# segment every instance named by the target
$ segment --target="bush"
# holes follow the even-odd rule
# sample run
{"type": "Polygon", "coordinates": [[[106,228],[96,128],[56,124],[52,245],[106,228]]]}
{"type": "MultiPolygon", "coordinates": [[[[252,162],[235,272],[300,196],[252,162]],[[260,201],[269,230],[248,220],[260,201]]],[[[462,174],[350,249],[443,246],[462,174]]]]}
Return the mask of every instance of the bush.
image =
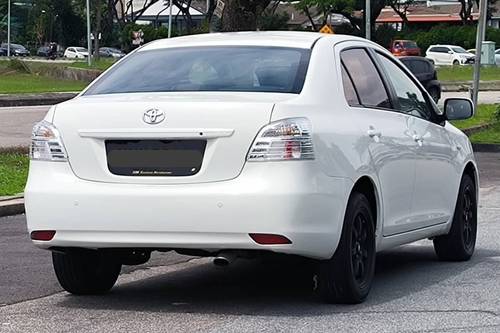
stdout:
{"type": "Polygon", "coordinates": [[[498,104],[494,114],[494,119],[498,122],[500,122],[500,104],[498,104]]]}
{"type": "MultiPolygon", "coordinates": [[[[415,31],[407,30],[398,32],[386,25],[382,25],[376,30],[375,35],[376,41],[383,46],[388,47],[392,39],[407,39],[415,41],[424,53],[431,44],[449,44],[462,46],[466,49],[474,48],[476,39],[476,26],[458,26],[438,25],[432,28],[428,31],[415,31]]],[[[486,40],[495,42],[497,46],[500,46],[500,29],[488,28],[486,32],[486,40]]]]}
{"type": "Polygon", "coordinates": [[[16,71],[21,73],[30,74],[31,72],[30,68],[27,65],[24,61],[15,58],[11,58],[9,61],[8,68],[16,71]]]}
{"type": "Polygon", "coordinates": [[[389,25],[386,24],[379,26],[376,30],[373,37],[376,42],[382,46],[389,49],[391,47],[391,43],[396,37],[398,33],[395,29],[394,29],[389,25]]]}
{"type": "Polygon", "coordinates": [[[286,12],[274,14],[272,14],[265,12],[259,17],[258,22],[258,26],[260,30],[288,30],[287,22],[289,21],[290,17],[286,12]]]}

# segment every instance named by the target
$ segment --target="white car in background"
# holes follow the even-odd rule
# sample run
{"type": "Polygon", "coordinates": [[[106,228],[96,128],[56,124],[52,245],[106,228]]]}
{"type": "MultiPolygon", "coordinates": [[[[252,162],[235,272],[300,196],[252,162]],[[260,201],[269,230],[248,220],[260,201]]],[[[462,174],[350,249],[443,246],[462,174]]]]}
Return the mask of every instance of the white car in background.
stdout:
{"type": "Polygon", "coordinates": [[[476,56],[472,53],[459,46],[451,45],[430,45],[426,52],[426,58],[434,62],[435,65],[464,65],[473,64],[476,56]]]}
{"type": "Polygon", "coordinates": [[[247,32],[197,35],[155,41],[140,48],[104,73],[76,98],[51,108],[44,120],[33,127],[30,172],[25,194],[28,229],[35,246],[52,251],[55,274],[64,289],[75,294],[95,294],[107,292],[114,285],[122,266],[147,262],[152,251],[174,250],[182,254],[215,257],[214,263],[224,265],[239,257],[253,257],[273,252],[308,257],[317,264],[314,272],[315,292],[328,302],[355,303],[365,300],[373,282],[376,252],[431,237],[438,257],[443,260],[468,260],[474,252],[477,227],[478,172],[468,137],[447,121],[472,117],[472,102],[467,99],[447,99],[442,113],[424,88],[402,63],[379,45],[357,37],[300,32],[247,32]]]}
{"type": "Polygon", "coordinates": [[[65,58],[76,59],[83,59],[88,57],[88,51],[86,48],[80,47],[69,47],[65,50],[64,55],[65,58]]]}
{"type": "Polygon", "coordinates": [[[497,66],[500,66],[500,49],[497,49],[495,52],[495,62],[497,66]]]}

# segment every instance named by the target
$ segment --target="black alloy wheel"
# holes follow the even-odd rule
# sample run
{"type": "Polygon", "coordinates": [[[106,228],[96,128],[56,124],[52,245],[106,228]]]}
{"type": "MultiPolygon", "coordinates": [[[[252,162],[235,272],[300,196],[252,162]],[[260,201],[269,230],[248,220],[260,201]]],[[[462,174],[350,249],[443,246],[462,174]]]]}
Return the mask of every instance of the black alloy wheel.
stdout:
{"type": "Polygon", "coordinates": [[[374,274],[376,253],[375,242],[375,222],[368,199],[363,193],[353,192],[349,200],[344,220],[341,237],[335,253],[331,259],[321,261],[314,279],[314,291],[324,301],[330,303],[337,303],[354,304],[363,302],[367,297],[371,287],[374,274]]]}
{"type": "Polygon", "coordinates": [[[461,182],[453,219],[451,228],[448,234],[434,238],[434,249],[439,259],[450,261],[462,261],[469,260],[473,254],[475,249],[477,233],[477,195],[475,183],[469,175],[464,174],[461,182]]]}

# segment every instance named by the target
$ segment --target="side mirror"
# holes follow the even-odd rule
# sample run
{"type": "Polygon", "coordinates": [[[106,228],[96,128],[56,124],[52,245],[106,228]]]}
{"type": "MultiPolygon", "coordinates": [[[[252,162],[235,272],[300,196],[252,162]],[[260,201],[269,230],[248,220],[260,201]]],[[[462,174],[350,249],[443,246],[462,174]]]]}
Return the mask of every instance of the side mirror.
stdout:
{"type": "Polygon", "coordinates": [[[450,50],[446,53],[450,54],[453,54],[453,51],[450,50]]]}
{"type": "Polygon", "coordinates": [[[463,120],[471,118],[474,114],[474,109],[473,104],[471,100],[466,98],[447,98],[444,103],[444,113],[447,120],[463,120]]]}

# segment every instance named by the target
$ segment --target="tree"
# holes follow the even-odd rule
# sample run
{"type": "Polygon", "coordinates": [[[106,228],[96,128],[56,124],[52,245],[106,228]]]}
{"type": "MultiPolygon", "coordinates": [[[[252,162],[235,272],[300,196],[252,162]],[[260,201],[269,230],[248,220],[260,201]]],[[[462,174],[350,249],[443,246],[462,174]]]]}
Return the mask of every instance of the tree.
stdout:
{"type": "Polygon", "coordinates": [[[108,8],[113,11],[113,15],[120,27],[122,28],[128,23],[135,23],[145,11],[149,8],[154,4],[161,0],[143,0],[142,5],[134,7],[134,0],[108,0],[108,8]]]}
{"type": "MultiPolygon", "coordinates": [[[[271,0],[222,0],[224,3],[224,7],[221,19],[221,31],[252,31],[257,29],[258,19],[266,8],[270,4],[271,0]]],[[[216,5],[216,1],[212,0],[210,4],[208,16],[209,18],[209,23],[211,23],[213,16],[213,12],[216,5]]]]}
{"type": "MultiPolygon", "coordinates": [[[[371,20],[370,18],[371,26],[371,31],[374,32],[375,30],[376,19],[378,18],[383,8],[386,6],[387,0],[371,0],[371,20]]],[[[366,22],[364,18],[360,19],[356,17],[351,17],[347,16],[351,21],[353,23],[360,27],[364,27],[366,22]]],[[[363,10],[363,13],[365,13],[365,0],[356,0],[355,9],[358,10],[363,10]]]]}
{"type": "Polygon", "coordinates": [[[180,11],[184,17],[186,22],[187,33],[190,34],[192,31],[193,25],[193,21],[190,13],[190,9],[192,0],[172,0],[172,3],[174,7],[178,7],[180,11]]]}
{"type": "Polygon", "coordinates": [[[472,21],[472,15],[471,15],[473,7],[473,0],[459,0],[461,7],[459,14],[461,18],[463,26],[464,25],[465,25],[472,21]]]}
{"type": "Polygon", "coordinates": [[[102,14],[102,7],[104,4],[103,0],[94,0],[95,20],[95,22],[94,27],[95,27],[93,35],[94,37],[94,58],[99,61],[99,52],[100,42],[99,38],[102,34],[101,30],[102,14]]]}
{"type": "Polygon", "coordinates": [[[311,10],[310,5],[311,7],[310,1],[299,1],[295,6],[295,7],[303,12],[308,18],[314,31],[318,31],[320,29],[316,26],[316,22],[314,21],[313,14],[311,14],[311,10]]]}
{"type": "Polygon", "coordinates": [[[295,6],[305,13],[309,20],[313,28],[313,30],[317,31],[323,26],[328,23],[328,19],[330,14],[334,13],[341,14],[350,19],[354,10],[355,2],[354,0],[302,0],[295,6]],[[321,16],[321,25],[317,26],[312,13],[313,11],[321,16]]]}
{"type": "Polygon", "coordinates": [[[408,24],[407,12],[408,8],[412,6],[415,2],[415,0],[403,0],[405,1],[397,0],[387,0],[387,3],[402,20],[402,24],[405,28],[408,24]]]}

